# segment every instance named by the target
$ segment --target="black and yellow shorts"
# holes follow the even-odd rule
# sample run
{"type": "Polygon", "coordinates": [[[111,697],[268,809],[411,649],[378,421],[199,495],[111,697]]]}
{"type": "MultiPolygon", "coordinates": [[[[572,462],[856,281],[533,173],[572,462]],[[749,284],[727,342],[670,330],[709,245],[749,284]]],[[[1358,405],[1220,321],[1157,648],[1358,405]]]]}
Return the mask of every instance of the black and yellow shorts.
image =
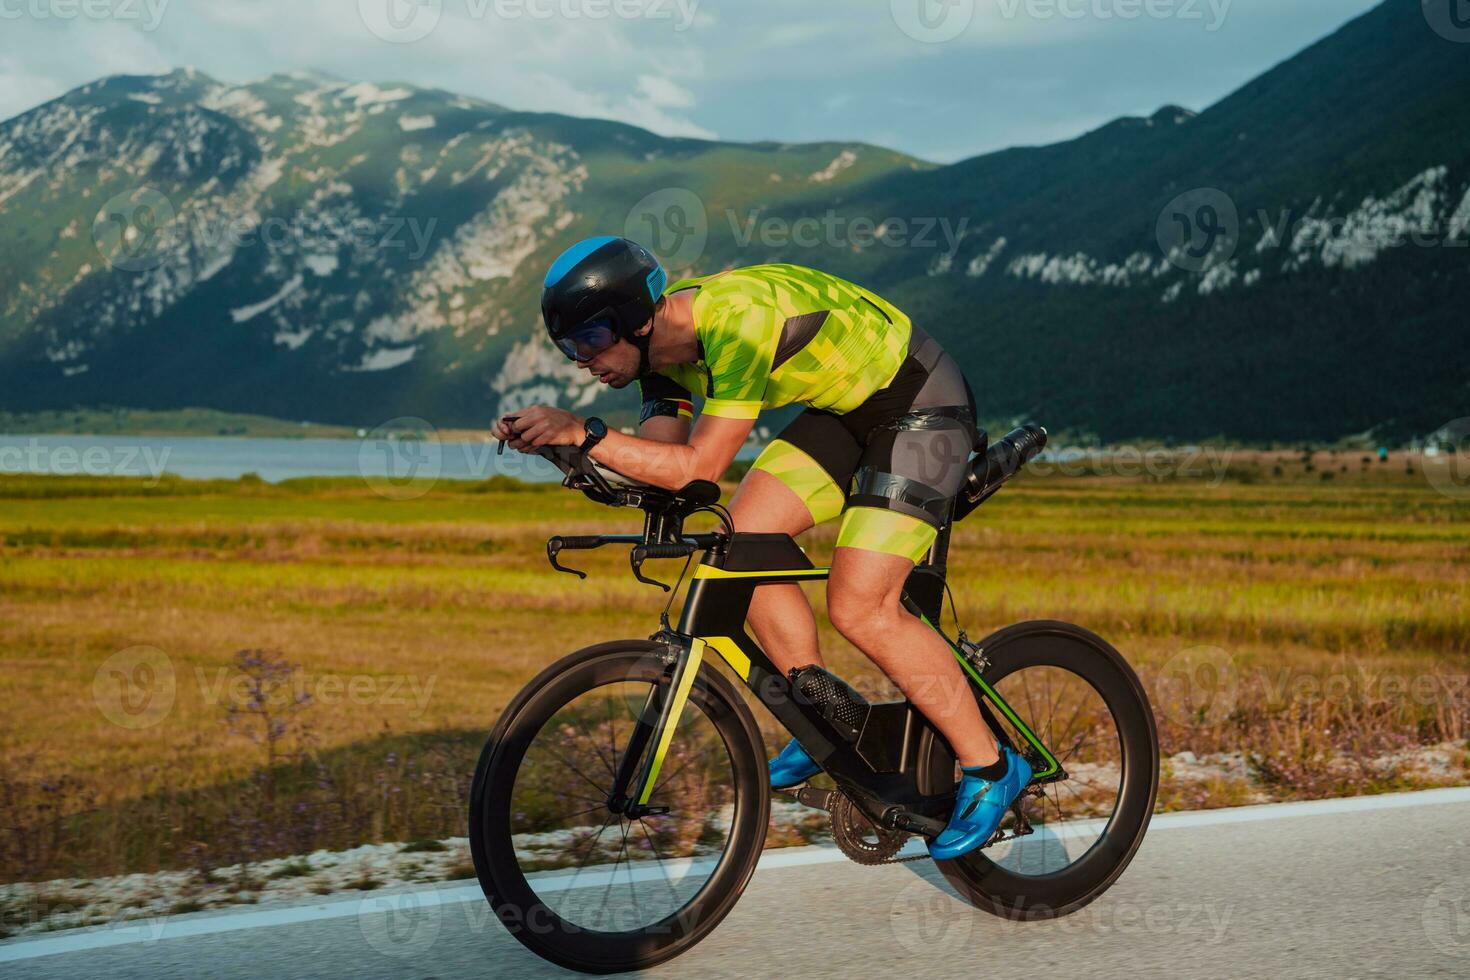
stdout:
{"type": "Polygon", "coordinates": [[[851,412],[839,414],[813,409],[804,410],[766,448],[752,466],[778,478],[804,501],[816,525],[841,516],[837,545],[904,556],[917,563],[929,550],[939,529],[948,519],[953,500],[964,483],[969,460],[978,443],[974,396],[957,363],[931,337],[914,327],[908,356],[890,382],[851,412]]]}

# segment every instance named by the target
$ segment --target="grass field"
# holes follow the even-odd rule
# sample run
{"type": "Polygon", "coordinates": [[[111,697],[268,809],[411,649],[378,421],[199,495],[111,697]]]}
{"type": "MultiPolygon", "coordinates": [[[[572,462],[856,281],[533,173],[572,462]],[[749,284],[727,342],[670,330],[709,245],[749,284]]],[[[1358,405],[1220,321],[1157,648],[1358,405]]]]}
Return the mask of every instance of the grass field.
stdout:
{"type": "MultiPolygon", "coordinates": [[[[554,574],[541,556],[549,533],[636,529],[637,514],[609,511],[555,487],[525,488],[505,481],[440,486],[417,500],[387,500],[355,481],[137,483],[123,480],[0,476],[0,692],[7,706],[0,734],[0,881],[228,862],[231,856],[463,833],[463,797],[478,745],[508,699],[533,673],[559,655],[599,639],[647,636],[655,627],[662,594],[631,580],[623,553],[577,555],[588,581],[554,574]]],[[[1106,636],[1136,665],[1153,691],[1166,753],[1246,753],[1257,776],[1251,784],[1167,767],[1161,805],[1177,807],[1387,789],[1463,779],[1470,656],[1470,507],[1432,488],[1413,457],[1369,462],[1355,454],[1238,454],[1222,479],[1047,475],[1020,480],[955,531],[950,574],[962,621],[973,637],[1018,619],[1073,620],[1106,636]],[[1450,745],[1449,768],[1426,773],[1409,761],[1413,748],[1450,745]],[[1226,681],[1199,681],[1200,664],[1226,681]]],[[[823,643],[837,672],[877,685],[871,666],[824,624],[823,643]]],[[[835,532],[819,528],[804,543],[819,562],[830,552],[835,532]]]]}

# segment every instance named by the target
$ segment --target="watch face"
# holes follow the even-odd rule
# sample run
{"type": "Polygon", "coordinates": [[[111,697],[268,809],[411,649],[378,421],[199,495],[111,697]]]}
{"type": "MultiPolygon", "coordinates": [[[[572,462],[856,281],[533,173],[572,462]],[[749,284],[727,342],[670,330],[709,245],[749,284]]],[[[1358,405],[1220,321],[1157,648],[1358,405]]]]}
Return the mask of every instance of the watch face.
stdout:
{"type": "Polygon", "coordinates": [[[585,424],[585,428],[588,435],[599,439],[605,436],[607,432],[607,427],[604,421],[599,418],[589,418],[585,424]]]}

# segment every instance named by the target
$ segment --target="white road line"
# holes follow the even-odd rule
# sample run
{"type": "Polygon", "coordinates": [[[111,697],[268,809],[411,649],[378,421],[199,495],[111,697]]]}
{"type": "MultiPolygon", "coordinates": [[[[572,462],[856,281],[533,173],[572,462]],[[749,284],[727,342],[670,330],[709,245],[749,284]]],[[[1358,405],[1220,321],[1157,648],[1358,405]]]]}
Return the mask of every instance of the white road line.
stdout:
{"type": "MultiPolygon", "coordinates": [[[[370,895],[315,904],[222,913],[203,913],[181,916],[163,916],[0,944],[0,963],[67,953],[201,936],[227,932],[381,914],[405,907],[427,907],[485,901],[478,883],[370,895]]],[[[1154,815],[1149,832],[1273,820],[1470,802],[1470,786],[1413,792],[1154,815]]],[[[846,860],[839,850],[830,846],[786,847],[765,853],[759,861],[759,871],[833,863],[846,860]]],[[[541,891],[561,891],[571,885],[571,876],[562,873],[546,875],[541,891]]],[[[606,867],[589,870],[578,884],[605,884],[611,874],[606,867]]],[[[915,839],[903,848],[903,857],[923,852],[923,842],[915,839]]],[[[706,861],[678,868],[685,873],[708,870],[706,861]]],[[[639,871],[638,878],[652,873],[639,871]]]]}

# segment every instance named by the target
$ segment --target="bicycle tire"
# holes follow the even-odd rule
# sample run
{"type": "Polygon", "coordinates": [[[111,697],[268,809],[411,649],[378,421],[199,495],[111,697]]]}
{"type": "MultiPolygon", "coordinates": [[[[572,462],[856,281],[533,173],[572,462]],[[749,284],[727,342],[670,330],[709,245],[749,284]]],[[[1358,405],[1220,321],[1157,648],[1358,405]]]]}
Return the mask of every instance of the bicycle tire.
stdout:
{"type": "MultiPolygon", "coordinates": [[[[995,632],[980,644],[989,663],[982,675],[993,688],[1007,676],[1027,667],[1056,667],[1076,673],[1095,688],[1112,715],[1121,742],[1122,768],[1118,803],[1099,838],[1079,860],[1054,873],[1042,876],[1016,874],[994,861],[982,849],[957,859],[935,863],[960,895],[980,909],[1008,919],[1026,921],[1055,918],[1077,911],[1105,892],[1125,870],[1143,841],[1156,801],[1159,773],[1159,750],[1156,724],[1146,693],[1135,672],[1118,651],[1096,634],[1076,625],[1055,621],[1032,621],[1013,625],[995,632]]],[[[941,736],[931,730],[919,747],[919,783],[926,793],[949,792],[954,784],[954,758],[941,736]]]]}
{"type": "Polygon", "coordinates": [[[701,711],[713,725],[728,751],[735,802],[728,842],[709,878],[691,900],[676,912],[644,928],[615,932],[594,930],[565,921],[539,898],[517,860],[512,836],[509,798],[519,766],[542,724],[571,699],[610,681],[655,682],[668,670],[656,655],[660,648],[648,641],[626,640],[595,645],[568,655],[544,669],[509,703],[482,750],[471,791],[468,832],[479,883],[496,915],[518,941],[545,960],[582,973],[606,974],[647,968],[686,951],[707,936],[731,910],[751,878],[762,850],[769,817],[770,793],[764,748],[754,717],[734,685],[712,665],[703,664],[693,684],[685,711],[701,711]]]}

